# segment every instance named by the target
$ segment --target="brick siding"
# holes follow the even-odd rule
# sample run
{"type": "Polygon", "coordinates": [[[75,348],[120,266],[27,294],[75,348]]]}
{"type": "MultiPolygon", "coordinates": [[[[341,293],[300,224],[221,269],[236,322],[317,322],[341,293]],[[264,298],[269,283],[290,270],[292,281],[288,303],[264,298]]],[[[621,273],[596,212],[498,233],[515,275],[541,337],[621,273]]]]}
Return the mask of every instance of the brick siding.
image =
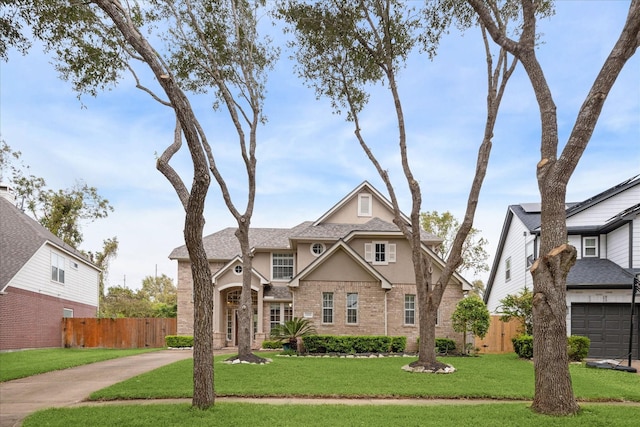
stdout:
{"type": "Polygon", "coordinates": [[[72,309],[74,317],[96,317],[97,307],[67,300],[56,297],[28,291],[17,288],[9,287],[5,290],[6,294],[0,295],[0,350],[10,350],[31,348],[62,347],[62,321],[64,308],[72,309]]]}

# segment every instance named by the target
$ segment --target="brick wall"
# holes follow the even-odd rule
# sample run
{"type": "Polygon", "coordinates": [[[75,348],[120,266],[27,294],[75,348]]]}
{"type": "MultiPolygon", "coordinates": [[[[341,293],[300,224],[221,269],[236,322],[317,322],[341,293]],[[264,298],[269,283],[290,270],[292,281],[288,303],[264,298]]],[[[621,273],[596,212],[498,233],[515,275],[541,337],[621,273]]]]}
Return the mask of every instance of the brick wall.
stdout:
{"type": "Polygon", "coordinates": [[[64,308],[72,309],[74,317],[96,317],[97,307],[74,302],[60,298],[11,287],[7,287],[6,294],[0,296],[0,350],[5,350],[31,348],[62,347],[62,320],[64,308]]]}
{"type": "MultiPolygon", "coordinates": [[[[193,335],[194,304],[193,303],[193,281],[190,262],[186,261],[178,261],[177,296],[177,335],[193,335]]],[[[211,262],[210,266],[212,273],[218,271],[224,264],[211,262]]],[[[214,310],[214,315],[218,314],[214,310]]]]}

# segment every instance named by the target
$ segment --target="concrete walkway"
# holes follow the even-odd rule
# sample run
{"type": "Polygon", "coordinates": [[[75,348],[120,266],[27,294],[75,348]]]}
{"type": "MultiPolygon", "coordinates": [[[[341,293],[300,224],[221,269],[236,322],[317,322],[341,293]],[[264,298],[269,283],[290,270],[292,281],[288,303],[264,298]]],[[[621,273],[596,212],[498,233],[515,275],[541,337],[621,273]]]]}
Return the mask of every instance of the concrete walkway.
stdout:
{"type": "MultiPolygon", "coordinates": [[[[36,411],[52,407],[63,407],[93,405],[130,404],[190,403],[192,399],[166,399],[134,400],[106,402],[86,402],[85,399],[93,392],[143,373],[177,361],[193,357],[192,350],[162,350],[153,352],[110,360],[0,383],[0,427],[19,427],[26,416],[36,411]]],[[[378,404],[399,405],[469,404],[495,403],[495,400],[439,399],[323,399],[259,398],[255,399],[218,397],[216,402],[247,402],[277,404],[335,404],[358,405],[378,404]]],[[[231,353],[236,349],[225,349],[221,353],[231,353]]],[[[634,366],[640,367],[640,361],[634,361],[634,366]]],[[[622,404],[640,405],[640,403],[617,403],[622,404]]],[[[221,350],[214,353],[220,354],[221,350]]]]}
{"type": "Polygon", "coordinates": [[[76,404],[84,400],[93,392],[140,374],[183,359],[192,358],[193,354],[191,350],[162,350],[137,355],[114,359],[10,381],[0,383],[0,427],[7,427],[20,426],[23,419],[32,412],[51,407],[64,407],[76,404]]]}

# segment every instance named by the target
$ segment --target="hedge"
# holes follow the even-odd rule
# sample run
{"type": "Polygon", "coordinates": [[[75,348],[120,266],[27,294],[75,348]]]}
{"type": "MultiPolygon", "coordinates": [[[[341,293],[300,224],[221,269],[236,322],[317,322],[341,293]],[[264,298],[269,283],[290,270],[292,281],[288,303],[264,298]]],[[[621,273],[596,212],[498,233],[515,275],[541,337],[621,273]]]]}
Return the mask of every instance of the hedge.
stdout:
{"type": "Polygon", "coordinates": [[[193,347],[193,336],[186,336],[170,335],[166,335],[165,338],[165,342],[167,347],[177,348],[188,347],[193,347]]]}
{"type": "MultiPolygon", "coordinates": [[[[449,338],[435,338],[435,346],[436,352],[443,354],[447,354],[452,353],[456,350],[456,344],[454,340],[449,338]]],[[[418,337],[417,344],[419,348],[420,339],[418,337]]]]}
{"type": "MultiPolygon", "coordinates": [[[[590,339],[583,336],[568,336],[567,346],[568,356],[570,361],[581,361],[587,357],[590,345],[590,339]]],[[[512,338],[515,351],[519,357],[529,359],[533,358],[533,336],[529,335],[522,335],[512,338]]]]}
{"type": "Polygon", "coordinates": [[[271,340],[266,340],[262,342],[261,347],[264,349],[281,349],[283,348],[283,344],[281,341],[271,340]]]}
{"type": "Polygon", "coordinates": [[[346,336],[324,335],[311,335],[302,338],[305,349],[310,353],[344,353],[348,354],[369,353],[399,353],[404,351],[406,347],[406,337],[402,336],[397,337],[383,336],[346,336]]]}

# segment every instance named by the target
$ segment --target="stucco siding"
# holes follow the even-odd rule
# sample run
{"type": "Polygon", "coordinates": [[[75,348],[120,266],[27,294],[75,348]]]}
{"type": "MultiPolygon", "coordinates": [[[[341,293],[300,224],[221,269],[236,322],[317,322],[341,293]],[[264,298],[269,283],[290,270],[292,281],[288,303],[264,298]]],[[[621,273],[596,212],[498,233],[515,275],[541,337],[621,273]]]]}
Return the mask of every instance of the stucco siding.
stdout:
{"type": "Polygon", "coordinates": [[[365,223],[376,217],[388,222],[392,222],[394,218],[392,213],[387,206],[380,202],[372,193],[368,193],[365,191],[357,194],[366,193],[372,195],[372,214],[368,216],[358,216],[358,195],[356,195],[349,200],[337,211],[325,218],[324,223],[360,224],[365,223]]]}

